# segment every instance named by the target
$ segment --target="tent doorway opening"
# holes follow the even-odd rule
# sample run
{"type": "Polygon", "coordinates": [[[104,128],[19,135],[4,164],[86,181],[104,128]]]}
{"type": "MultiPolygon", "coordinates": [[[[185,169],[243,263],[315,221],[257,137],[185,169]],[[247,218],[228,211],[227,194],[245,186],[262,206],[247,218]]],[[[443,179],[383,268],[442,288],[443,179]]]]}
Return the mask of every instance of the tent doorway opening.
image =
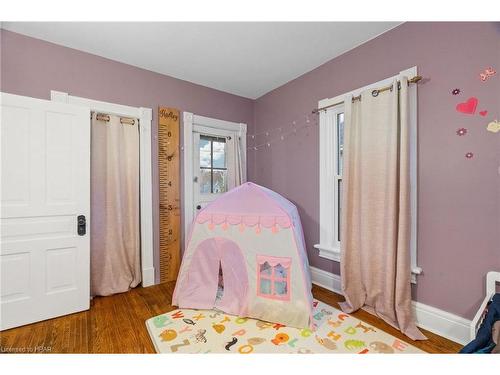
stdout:
{"type": "Polygon", "coordinates": [[[218,281],[218,286],[216,296],[216,301],[215,301],[217,304],[217,301],[221,300],[224,292],[224,281],[223,276],[222,265],[220,261],[219,262],[218,281]]]}
{"type": "Polygon", "coordinates": [[[190,300],[200,309],[218,309],[230,314],[239,315],[245,312],[247,305],[248,278],[246,266],[247,262],[242,251],[235,242],[223,237],[214,237],[202,241],[197,247],[186,278],[189,282],[183,287],[190,300]]]}

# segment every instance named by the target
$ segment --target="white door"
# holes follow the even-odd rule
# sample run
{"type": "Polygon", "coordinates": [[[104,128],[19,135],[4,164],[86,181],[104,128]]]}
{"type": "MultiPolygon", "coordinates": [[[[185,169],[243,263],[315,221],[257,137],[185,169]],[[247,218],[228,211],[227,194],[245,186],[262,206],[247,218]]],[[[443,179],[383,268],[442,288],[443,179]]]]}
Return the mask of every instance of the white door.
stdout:
{"type": "Polygon", "coordinates": [[[90,114],[88,108],[9,94],[1,93],[1,248],[0,255],[1,288],[0,300],[1,306],[0,329],[5,329],[89,309],[89,240],[90,184],[90,114]]]}
{"type": "Polygon", "coordinates": [[[234,132],[212,129],[206,129],[204,132],[193,132],[193,142],[194,156],[193,161],[194,181],[193,193],[194,199],[194,215],[209,203],[214,200],[221,194],[232,188],[228,182],[231,173],[232,163],[227,163],[233,156],[231,153],[232,149],[229,144],[234,136],[234,132]]]}

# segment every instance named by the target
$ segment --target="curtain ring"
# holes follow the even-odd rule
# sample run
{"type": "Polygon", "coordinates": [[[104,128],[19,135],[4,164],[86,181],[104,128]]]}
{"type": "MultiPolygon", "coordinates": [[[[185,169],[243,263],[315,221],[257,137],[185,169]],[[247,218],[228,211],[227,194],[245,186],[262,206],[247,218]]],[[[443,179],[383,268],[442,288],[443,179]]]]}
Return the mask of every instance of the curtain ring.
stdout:
{"type": "Polygon", "coordinates": [[[377,97],[379,94],[379,90],[373,90],[371,94],[372,94],[373,97],[377,97]]]}

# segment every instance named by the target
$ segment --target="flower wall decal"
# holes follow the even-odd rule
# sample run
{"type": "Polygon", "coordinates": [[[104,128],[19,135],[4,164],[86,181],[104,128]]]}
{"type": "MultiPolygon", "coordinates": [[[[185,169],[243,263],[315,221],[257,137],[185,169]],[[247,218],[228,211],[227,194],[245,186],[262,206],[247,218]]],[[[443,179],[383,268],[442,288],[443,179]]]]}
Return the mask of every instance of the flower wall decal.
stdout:
{"type": "Polygon", "coordinates": [[[487,125],[487,130],[491,132],[496,133],[500,131],[500,122],[499,122],[496,120],[495,120],[491,122],[487,125]]]}
{"type": "Polygon", "coordinates": [[[459,136],[463,136],[467,134],[467,129],[465,128],[459,128],[456,132],[457,135],[459,136]]]}

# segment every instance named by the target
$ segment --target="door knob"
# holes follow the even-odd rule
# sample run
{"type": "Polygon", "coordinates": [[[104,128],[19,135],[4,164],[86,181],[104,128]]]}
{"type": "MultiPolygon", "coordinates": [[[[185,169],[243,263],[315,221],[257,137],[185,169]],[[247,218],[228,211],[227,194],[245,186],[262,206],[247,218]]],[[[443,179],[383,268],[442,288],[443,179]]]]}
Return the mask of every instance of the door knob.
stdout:
{"type": "Polygon", "coordinates": [[[86,217],[83,215],[79,215],[77,218],[77,231],[78,235],[83,236],[86,234],[86,217]]]}

